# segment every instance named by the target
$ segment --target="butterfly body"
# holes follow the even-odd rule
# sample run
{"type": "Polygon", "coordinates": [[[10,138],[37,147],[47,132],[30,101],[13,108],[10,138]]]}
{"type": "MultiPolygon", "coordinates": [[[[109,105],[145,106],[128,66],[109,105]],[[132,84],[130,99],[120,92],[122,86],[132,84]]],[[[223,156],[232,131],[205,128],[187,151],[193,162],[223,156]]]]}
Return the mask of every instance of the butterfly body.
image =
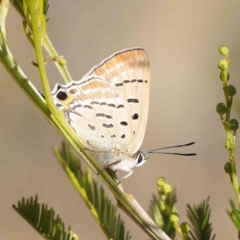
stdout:
{"type": "Polygon", "coordinates": [[[79,81],[73,81],[66,85],[61,85],[57,84],[52,92],[53,97],[56,107],[63,111],[66,119],[82,141],[85,149],[95,156],[101,162],[104,167],[108,167],[115,171],[120,170],[128,172],[127,177],[132,173],[132,167],[141,165],[145,162],[143,153],[139,151],[145,132],[147,121],[149,104],[150,72],[148,58],[146,52],[140,48],[133,48],[118,52],[103,61],[95,67],[79,81]]]}

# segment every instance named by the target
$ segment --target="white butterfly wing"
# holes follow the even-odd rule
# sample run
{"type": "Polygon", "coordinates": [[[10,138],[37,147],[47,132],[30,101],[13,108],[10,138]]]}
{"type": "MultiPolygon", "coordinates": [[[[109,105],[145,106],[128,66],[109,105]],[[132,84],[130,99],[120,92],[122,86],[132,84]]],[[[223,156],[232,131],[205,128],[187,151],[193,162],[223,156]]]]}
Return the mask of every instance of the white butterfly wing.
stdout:
{"type": "Polygon", "coordinates": [[[147,121],[149,98],[150,73],[147,55],[143,49],[136,48],[122,51],[111,56],[95,67],[80,81],[74,81],[66,85],[57,85],[52,93],[56,106],[64,111],[65,116],[69,123],[81,138],[84,142],[87,148],[97,151],[109,151],[115,149],[132,154],[138,151],[144,136],[147,121]]]}

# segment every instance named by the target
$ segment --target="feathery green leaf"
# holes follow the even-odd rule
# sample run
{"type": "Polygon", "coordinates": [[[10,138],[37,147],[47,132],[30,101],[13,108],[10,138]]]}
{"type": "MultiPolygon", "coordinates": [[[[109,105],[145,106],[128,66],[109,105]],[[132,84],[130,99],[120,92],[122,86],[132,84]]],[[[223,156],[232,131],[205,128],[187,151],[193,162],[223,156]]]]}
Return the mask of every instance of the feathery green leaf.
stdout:
{"type": "Polygon", "coordinates": [[[75,156],[75,155],[70,149],[69,145],[63,142],[60,150],[56,148],[54,150],[57,159],[60,163],[75,187],[82,198],[90,210],[94,218],[100,226],[108,239],[121,240],[127,240],[131,239],[128,231],[126,234],[124,223],[117,211],[116,207],[109,198],[105,196],[105,192],[102,186],[99,187],[97,182],[91,179],[91,174],[87,168],[83,171],[81,164],[80,158],[75,156]]]}
{"type": "Polygon", "coordinates": [[[229,216],[234,223],[238,230],[240,230],[240,213],[238,209],[233,201],[234,200],[230,200],[231,209],[231,213],[230,211],[227,211],[229,216]]]}
{"type": "Polygon", "coordinates": [[[74,233],[72,231],[70,227],[66,230],[65,231],[65,226],[60,217],[58,215],[55,219],[55,213],[53,209],[48,207],[46,204],[42,204],[38,203],[38,198],[37,196],[34,198],[32,197],[28,199],[22,198],[22,200],[18,201],[18,205],[17,206],[13,205],[14,210],[20,214],[40,235],[46,239],[51,240],[78,240],[78,236],[74,233]]]}
{"type": "Polygon", "coordinates": [[[216,235],[214,234],[211,238],[212,232],[212,225],[209,221],[210,219],[211,211],[209,203],[209,197],[200,204],[198,206],[194,205],[187,205],[187,216],[189,220],[191,225],[191,229],[190,233],[189,233],[193,240],[214,240],[216,235]]]}

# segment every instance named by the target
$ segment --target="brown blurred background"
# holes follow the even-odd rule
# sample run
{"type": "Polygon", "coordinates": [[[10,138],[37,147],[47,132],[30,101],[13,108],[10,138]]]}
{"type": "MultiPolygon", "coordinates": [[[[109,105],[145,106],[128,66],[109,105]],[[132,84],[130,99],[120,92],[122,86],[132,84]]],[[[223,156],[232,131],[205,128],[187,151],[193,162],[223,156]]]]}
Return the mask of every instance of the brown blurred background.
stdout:
{"type": "MultiPolygon", "coordinates": [[[[142,47],[146,49],[150,60],[152,79],[148,124],[142,150],[195,141],[196,145],[183,151],[198,152],[196,157],[182,157],[162,155],[155,155],[141,168],[134,169],[134,174],[122,184],[126,191],[132,193],[144,208],[148,209],[151,195],[156,192],[156,179],[163,175],[171,185],[177,188],[179,213],[183,222],[185,219],[186,203],[199,203],[210,195],[211,197],[213,232],[217,234],[217,239],[226,239],[237,238],[237,232],[226,213],[229,208],[229,199],[234,197],[229,179],[222,167],[228,159],[228,155],[224,148],[225,134],[215,110],[216,103],[224,101],[217,63],[222,58],[218,52],[218,46],[225,43],[230,49],[231,65],[230,69],[231,81],[239,90],[240,42],[240,1],[215,0],[211,1],[198,1],[184,0],[180,1],[152,0],[113,1],[107,0],[79,0],[62,1],[50,1],[49,20],[47,27],[49,37],[60,54],[66,58],[70,72],[74,80],[78,80],[93,66],[116,51],[131,47],[142,47]]],[[[1,148],[0,187],[0,239],[42,239],[29,225],[15,213],[11,207],[23,196],[28,197],[38,194],[40,202],[47,202],[82,239],[106,239],[52,154],[52,146],[61,144],[62,138],[49,124],[22,92],[2,66],[0,66],[1,76],[0,86],[1,90],[0,99],[0,144],[1,148]]],[[[36,87],[41,90],[41,85],[37,69],[28,62],[35,59],[33,49],[24,35],[20,17],[11,6],[7,19],[7,38],[9,46],[15,58],[36,87]]],[[[122,212],[126,225],[134,239],[149,239],[146,235],[122,212]]],[[[46,67],[52,88],[56,82],[63,82],[51,60],[46,67]]],[[[239,153],[238,146],[237,161],[239,153]]]]}

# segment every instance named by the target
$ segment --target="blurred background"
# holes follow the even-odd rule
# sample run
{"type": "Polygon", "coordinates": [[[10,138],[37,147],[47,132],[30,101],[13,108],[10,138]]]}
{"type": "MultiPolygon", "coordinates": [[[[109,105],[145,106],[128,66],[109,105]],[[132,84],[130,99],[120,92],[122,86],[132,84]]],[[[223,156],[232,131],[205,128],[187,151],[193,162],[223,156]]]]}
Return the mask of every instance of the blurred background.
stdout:
{"type": "MultiPolygon", "coordinates": [[[[144,150],[195,141],[195,146],[182,150],[186,152],[197,152],[197,157],[186,157],[162,155],[154,155],[143,167],[134,169],[134,174],[123,183],[125,191],[133,194],[143,207],[147,210],[153,193],[156,193],[156,179],[161,176],[165,177],[168,183],[177,188],[178,202],[177,206],[182,221],[186,221],[186,204],[191,203],[198,204],[209,196],[212,209],[211,220],[213,224],[213,232],[217,234],[217,239],[226,239],[237,238],[237,232],[226,213],[229,208],[229,198],[235,199],[228,175],[224,173],[223,166],[228,160],[228,154],[224,147],[226,137],[218,115],[215,110],[216,104],[225,101],[217,65],[222,56],[218,52],[218,46],[225,43],[230,49],[230,80],[239,90],[240,42],[240,1],[227,1],[223,0],[203,1],[131,0],[114,1],[106,0],[79,0],[61,1],[49,1],[50,7],[48,14],[49,20],[47,27],[49,37],[60,55],[64,56],[67,61],[69,70],[74,80],[78,80],[95,65],[116,51],[132,47],[143,47],[148,53],[151,69],[151,78],[150,109],[146,133],[141,150],[144,150]]],[[[77,234],[82,239],[105,239],[105,237],[80,198],[53,155],[51,147],[60,145],[62,138],[28,99],[2,66],[0,66],[0,93],[0,143],[1,147],[0,174],[0,239],[43,239],[10,207],[22,197],[29,197],[38,194],[40,202],[48,203],[77,234]]],[[[15,58],[34,85],[41,91],[38,69],[30,64],[30,60],[35,61],[34,51],[23,33],[21,19],[18,13],[10,6],[6,24],[8,44],[15,58]]],[[[133,239],[149,239],[146,235],[123,213],[121,214],[133,239]]],[[[64,81],[50,60],[46,67],[51,86],[64,81]]],[[[237,161],[240,152],[237,145],[237,161]]],[[[238,117],[234,112],[232,117],[238,117]]],[[[112,194],[108,192],[112,199],[112,194]]]]}

